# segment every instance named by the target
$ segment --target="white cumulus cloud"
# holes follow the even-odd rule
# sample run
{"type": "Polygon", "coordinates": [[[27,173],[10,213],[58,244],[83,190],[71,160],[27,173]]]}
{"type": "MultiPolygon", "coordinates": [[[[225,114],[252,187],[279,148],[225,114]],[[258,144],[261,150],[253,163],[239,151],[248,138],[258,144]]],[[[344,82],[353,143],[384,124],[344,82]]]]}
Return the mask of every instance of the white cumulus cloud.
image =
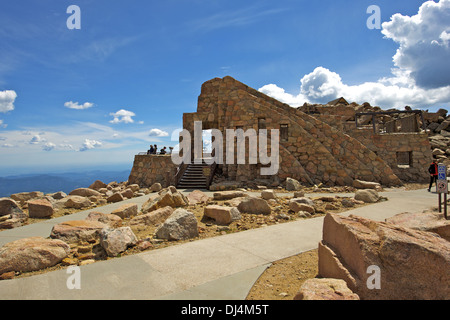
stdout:
{"type": "Polygon", "coordinates": [[[64,106],[71,109],[82,110],[87,109],[93,107],[94,104],[89,102],[85,102],[85,103],[81,105],[77,102],[75,102],[69,101],[64,104],[64,106]]]}
{"type": "Polygon", "coordinates": [[[15,106],[14,105],[15,100],[17,96],[16,92],[12,90],[6,90],[4,91],[0,91],[0,112],[5,113],[14,110],[15,106]]]}
{"type": "Polygon", "coordinates": [[[156,129],[151,129],[149,133],[149,136],[156,137],[165,137],[169,136],[169,133],[159,129],[155,128],[156,129]]]}
{"type": "Polygon", "coordinates": [[[127,123],[132,123],[135,121],[131,118],[135,116],[135,113],[127,110],[122,109],[114,113],[111,113],[109,114],[115,118],[109,122],[115,124],[120,123],[124,123],[129,124],[127,123]]]}
{"type": "Polygon", "coordinates": [[[450,22],[450,0],[442,0],[437,3],[433,1],[428,1],[422,4],[417,15],[411,16],[396,14],[391,17],[391,20],[382,24],[382,32],[386,38],[391,39],[399,44],[399,48],[393,58],[394,63],[398,68],[408,71],[418,86],[425,88],[438,88],[450,85],[450,48],[449,44],[450,22]]]}
{"type": "Polygon", "coordinates": [[[385,109],[394,108],[401,108],[407,105],[414,107],[427,107],[439,104],[450,104],[450,0],[442,0],[437,3],[430,1],[423,3],[417,14],[411,17],[398,14],[393,15],[389,21],[382,24],[382,33],[386,38],[391,39],[400,45],[393,59],[394,64],[391,75],[374,82],[366,82],[356,85],[348,85],[343,82],[340,75],[322,66],[316,68],[310,73],[302,77],[300,81],[300,91],[296,94],[289,93],[275,84],[270,84],[263,86],[258,90],[270,96],[294,107],[302,106],[305,102],[314,103],[326,103],[342,96],[350,102],[362,103],[367,102],[385,109]]]}
{"type": "Polygon", "coordinates": [[[56,145],[53,143],[49,142],[45,144],[42,147],[43,150],[46,151],[53,151],[51,150],[55,149],[56,145]]]}
{"type": "Polygon", "coordinates": [[[98,141],[95,140],[85,139],[82,145],[79,150],[80,151],[82,152],[85,151],[97,148],[100,148],[102,145],[102,143],[98,141]]]}

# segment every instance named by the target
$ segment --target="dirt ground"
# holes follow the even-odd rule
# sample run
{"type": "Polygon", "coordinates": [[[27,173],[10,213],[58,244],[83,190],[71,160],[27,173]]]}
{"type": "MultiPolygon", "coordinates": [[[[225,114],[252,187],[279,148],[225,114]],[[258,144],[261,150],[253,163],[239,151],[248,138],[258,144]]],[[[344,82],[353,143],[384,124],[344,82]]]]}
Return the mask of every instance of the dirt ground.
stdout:
{"type": "Polygon", "coordinates": [[[273,263],[261,276],[253,286],[246,299],[249,300],[292,300],[298,292],[303,283],[308,279],[315,278],[318,273],[318,249],[310,251],[285,259],[273,263]]]}

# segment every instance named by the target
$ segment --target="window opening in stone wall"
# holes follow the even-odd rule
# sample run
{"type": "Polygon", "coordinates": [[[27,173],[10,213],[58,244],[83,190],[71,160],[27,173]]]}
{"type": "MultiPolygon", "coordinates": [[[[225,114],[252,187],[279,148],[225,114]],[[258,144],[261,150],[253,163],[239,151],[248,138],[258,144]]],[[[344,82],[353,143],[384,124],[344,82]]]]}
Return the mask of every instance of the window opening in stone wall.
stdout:
{"type": "Polygon", "coordinates": [[[399,168],[408,168],[412,167],[412,152],[397,152],[397,164],[399,168]]]}
{"type": "Polygon", "coordinates": [[[280,135],[281,141],[288,141],[289,133],[289,126],[286,124],[281,124],[280,127],[280,135]]]}

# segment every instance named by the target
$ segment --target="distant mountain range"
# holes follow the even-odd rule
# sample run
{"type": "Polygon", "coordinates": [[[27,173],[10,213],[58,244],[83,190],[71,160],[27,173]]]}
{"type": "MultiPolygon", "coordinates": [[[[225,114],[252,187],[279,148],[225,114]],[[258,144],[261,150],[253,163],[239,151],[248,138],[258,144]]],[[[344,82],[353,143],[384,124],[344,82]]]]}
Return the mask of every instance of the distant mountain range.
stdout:
{"type": "Polygon", "coordinates": [[[114,181],[120,182],[128,180],[130,171],[105,171],[95,170],[97,171],[79,172],[56,173],[40,174],[24,174],[13,176],[0,177],[0,197],[8,197],[12,194],[22,192],[41,191],[45,193],[51,193],[61,191],[68,193],[76,188],[89,187],[94,181],[99,180],[107,184],[108,183],[114,181]]]}

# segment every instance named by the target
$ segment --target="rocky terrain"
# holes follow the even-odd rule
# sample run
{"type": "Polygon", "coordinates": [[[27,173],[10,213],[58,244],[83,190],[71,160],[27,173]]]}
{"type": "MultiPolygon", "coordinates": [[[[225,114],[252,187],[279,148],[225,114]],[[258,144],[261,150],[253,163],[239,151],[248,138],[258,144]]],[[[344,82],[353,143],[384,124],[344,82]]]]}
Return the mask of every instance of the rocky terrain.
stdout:
{"type": "Polygon", "coordinates": [[[92,210],[85,220],[75,220],[56,224],[47,238],[29,238],[9,243],[0,248],[0,278],[4,279],[44,272],[71,265],[82,265],[148,250],[152,250],[179,243],[291,221],[298,219],[306,219],[329,212],[339,212],[368,203],[383,200],[373,191],[362,190],[354,197],[333,197],[325,196],[312,199],[304,197],[305,190],[294,191],[294,197],[285,195],[286,190],[273,190],[262,188],[258,190],[239,190],[215,192],[212,198],[197,189],[186,196],[173,187],[163,189],[158,183],[147,189],[140,189],[132,185],[112,183],[106,184],[97,181],[88,188],[75,189],[68,195],[60,194],[44,195],[38,192],[15,194],[8,198],[0,198],[0,214],[3,228],[10,228],[76,212],[80,210],[92,210]],[[136,196],[151,193],[156,193],[139,210],[135,203],[126,203],[108,214],[96,212],[94,207],[136,196]],[[35,260],[35,263],[22,265],[22,262],[35,260]],[[48,255],[55,258],[49,260],[48,255]]]}
{"type": "Polygon", "coordinates": [[[88,188],[76,189],[68,195],[44,195],[37,193],[22,194],[0,199],[0,218],[9,227],[13,227],[13,219],[22,219],[22,223],[33,223],[59,215],[87,209],[91,211],[86,219],[63,222],[55,225],[47,238],[32,237],[10,242],[0,248],[0,279],[4,280],[47,272],[73,265],[83,265],[204,238],[318,216],[325,216],[323,239],[316,250],[276,262],[262,275],[248,295],[248,300],[281,299],[313,300],[430,299],[449,299],[450,280],[447,271],[450,264],[450,222],[443,220],[442,215],[435,212],[405,213],[394,217],[385,222],[377,222],[355,216],[345,217],[341,213],[355,207],[386,200],[378,195],[379,185],[358,182],[348,197],[329,196],[305,197],[305,192],[318,192],[323,189],[317,186],[308,190],[303,189],[295,180],[289,180],[282,189],[272,190],[262,186],[252,190],[244,189],[214,192],[212,198],[198,190],[183,194],[174,187],[163,188],[157,184],[148,189],[142,189],[123,183],[104,184],[97,181],[88,188]],[[136,204],[127,202],[108,214],[96,212],[94,207],[118,200],[150,193],[155,193],[139,210],[136,204]],[[371,266],[379,267],[384,290],[367,290],[371,266]]]}

